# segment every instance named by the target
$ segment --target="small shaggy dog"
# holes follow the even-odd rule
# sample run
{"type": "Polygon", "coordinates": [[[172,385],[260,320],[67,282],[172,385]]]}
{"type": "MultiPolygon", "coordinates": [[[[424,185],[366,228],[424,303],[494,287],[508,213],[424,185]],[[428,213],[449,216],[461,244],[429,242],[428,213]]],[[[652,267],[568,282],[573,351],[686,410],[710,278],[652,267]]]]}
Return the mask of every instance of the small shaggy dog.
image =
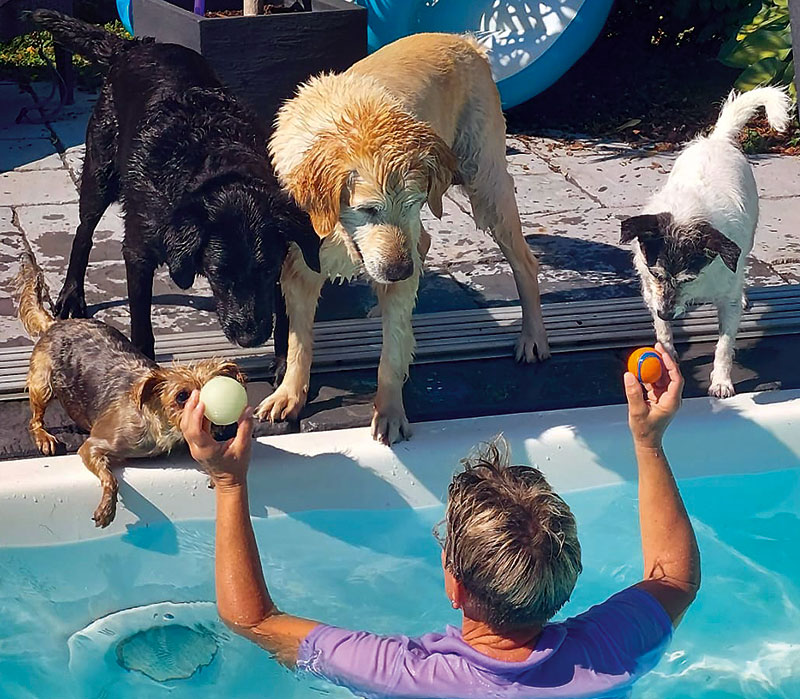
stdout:
{"type": "Polygon", "coordinates": [[[30,434],[41,452],[50,456],[56,452],[59,441],[44,428],[43,419],[47,405],[54,398],[58,399],[71,419],[90,434],[78,452],[87,468],[99,478],[102,488],[102,498],[92,517],[98,527],[106,527],[115,518],[118,484],[110,469],[129,458],[148,457],[168,452],[184,439],[179,427],[183,406],[194,389],[199,389],[215,375],[231,376],[244,384],[244,378],[234,362],[210,359],[187,366],[161,367],[138,351],[120,332],[98,321],[87,319],[55,320],[44,306],[50,301],[43,277],[31,254],[22,256],[18,278],[19,316],[28,334],[39,338],[32,352],[27,382],[32,416],[29,425],[30,434]]]}
{"type": "Polygon", "coordinates": [[[785,92],[775,87],[762,87],[740,95],[731,92],[711,135],[697,139],[687,147],[676,161],[664,188],[652,197],[641,214],[621,221],[621,243],[633,243],[635,267],[640,277],[644,299],[652,314],[657,338],[671,354],[675,354],[670,321],[682,315],[690,304],[709,302],[716,304],[719,321],[719,338],[715,354],[709,395],[721,398],[733,396],[735,391],[730,377],[735,340],[745,300],[743,289],[747,254],[752,250],[759,209],[756,185],[750,165],[738,146],[738,134],[758,108],[764,106],[770,125],[781,132],[788,126],[791,102],[785,92]]]}
{"type": "Polygon", "coordinates": [[[517,360],[547,359],[549,349],[540,306],[537,261],[523,237],[512,178],[507,171],[504,121],[499,97],[484,51],[471,39],[447,34],[418,34],[393,42],[339,75],[324,75],[310,80],[280,109],[270,147],[278,178],[310,217],[319,236],[324,240],[320,253],[322,274],[313,271],[291,250],[280,277],[290,323],[286,374],[276,391],[258,406],[257,417],[273,421],[297,418],[307,398],[316,304],[324,279],[349,279],[364,270],[375,284],[383,326],[383,343],[372,424],[373,437],[387,444],[410,435],[401,393],[415,346],[411,321],[423,260],[431,243],[420,222],[420,210],[425,203],[438,218],[442,213],[442,197],[452,183],[461,185],[469,198],[477,227],[491,232],[511,266],[523,309],[522,331],[516,349],[517,360]]]}
{"type": "Polygon", "coordinates": [[[53,33],[55,40],[106,69],[107,75],[87,128],[85,157],[80,189],[80,223],[75,236],[66,279],[54,309],[60,318],[85,317],[84,280],[95,227],[109,204],[120,199],[125,213],[124,255],[131,317],[131,342],[147,356],[154,358],[154,340],[150,316],[154,270],[167,263],[171,277],[180,288],[189,289],[198,273],[209,280],[222,329],[229,340],[248,347],[265,343],[272,331],[275,286],[290,240],[298,244],[309,268],[319,270],[319,242],[307,217],[280,189],[266,156],[267,134],[255,115],[227,92],[200,54],[180,46],[119,38],[101,29],[53,11],[37,10],[30,15],[35,23],[53,33]]]}

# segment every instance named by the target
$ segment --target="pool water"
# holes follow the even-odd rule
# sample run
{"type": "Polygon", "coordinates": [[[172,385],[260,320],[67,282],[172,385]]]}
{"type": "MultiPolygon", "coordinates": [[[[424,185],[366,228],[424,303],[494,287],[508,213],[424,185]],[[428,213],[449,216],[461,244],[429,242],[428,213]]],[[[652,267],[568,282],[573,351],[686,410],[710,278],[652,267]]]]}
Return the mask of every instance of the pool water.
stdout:
{"type": "MultiPolygon", "coordinates": [[[[213,604],[213,523],[205,520],[130,529],[126,535],[61,546],[0,549],[0,698],[127,699],[217,697],[295,699],[353,697],[348,691],[280,668],[266,653],[229,633],[218,623],[213,604]],[[124,669],[118,645],[145,630],[125,648],[125,658],[142,655],[135,642],[158,636],[155,657],[181,653],[180,643],[189,643],[203,661],[188,679],[153,680],[138,669],[124,669]],[[184,616],[187,621],[179,634],[162,634],[158,626],[184,616]]],[[[661,664],[634,689],[638,699],[691,698],[711,699],[800,697],[800,468],[759,474],[681,481],[681,488],[696,528],[703,557],[704,585],[661,664]]],[[[421,634],[459,621],[443,595],[439,548],[429,532],[442,508],[375,511],[319,511],[254,521],[271,592],[284,610],[335,624],[389,633],[421,634]]],[[[585,569],[572,599],[560,616],[577,613],[641,578],[641,560],[634,484],[627,483],[571,493],[566,497],[578,519],[585,569]]]]}

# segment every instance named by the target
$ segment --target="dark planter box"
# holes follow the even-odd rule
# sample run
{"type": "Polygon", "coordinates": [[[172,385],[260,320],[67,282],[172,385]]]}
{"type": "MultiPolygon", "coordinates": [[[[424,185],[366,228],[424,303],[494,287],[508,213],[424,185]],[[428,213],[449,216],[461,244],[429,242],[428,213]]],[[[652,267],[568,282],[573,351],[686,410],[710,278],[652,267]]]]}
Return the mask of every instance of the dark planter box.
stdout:
{"type": "MultiPolygon", "coordinates": [[[[242,17],[208,18],[192,13],[193,0],[133,0],[131,15],[136,36],[152,36],[161,42],[179,44],[195,50],[205,57],[220,77],[239,97],[248,102],[271,124],[280,103],[293,94],[298,84],[315,74],[325,71],[342,71],[367,54],[367,10],[344,0],[313,0],[313,11],[242,17]]],[[[206,11],[241,10],[242,0],[206,0],[206,11]]]]}

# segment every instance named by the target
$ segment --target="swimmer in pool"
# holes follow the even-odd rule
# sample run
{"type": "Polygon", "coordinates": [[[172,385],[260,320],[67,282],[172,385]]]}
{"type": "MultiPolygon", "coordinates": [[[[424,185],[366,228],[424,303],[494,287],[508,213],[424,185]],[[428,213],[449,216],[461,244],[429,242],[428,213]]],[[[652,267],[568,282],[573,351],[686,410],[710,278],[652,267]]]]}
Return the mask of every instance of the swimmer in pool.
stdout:
{"type": "Polygon", "coordinates": [[[680,406],[683,380],[678,367],[662,346],[657,346],[667,370],[657,385],[641,386],[631,373],[624,374],[630,426],[638,465],[640,523],[644,560],[644,579],[579,615],[562,622],[548,622],[571,596],[582,566],[575,520],[568,507],[535,468],[508,465],[503,443],[494,443],[473,459],[452,479],[441,536],[445,589],[452,606],[462,612],[462,627],[411,638],[343,629],[285,613],[276,606],[268,592],[249,515],[247,477],[252,429],[252,411],[248,408],[239,424],[236,438],[217,444],[207,431],[196,391],[187,403],[181,426],[194,458],[209,472],[216,486],[216,590],[219,615],[231,629],[264,648],[287,666],[303,669],[363,696],[480,699],[551,697],[627,697],[633,682],[655,666],[670,640],[672,632],[695,597],[700,584],[700,560],[694,533],[662,447],[662,435],[680,406]]]}

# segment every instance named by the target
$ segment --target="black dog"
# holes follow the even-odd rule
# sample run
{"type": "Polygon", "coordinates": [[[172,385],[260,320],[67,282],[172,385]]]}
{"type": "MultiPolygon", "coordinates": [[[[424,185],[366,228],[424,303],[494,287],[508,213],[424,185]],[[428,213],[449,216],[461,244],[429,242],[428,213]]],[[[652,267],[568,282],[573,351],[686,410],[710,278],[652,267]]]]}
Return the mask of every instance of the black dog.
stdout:
{"type": "Polygon", "coordinates": [[[55,40],[106,69],[106,78],[87,128],[86,151],[80,189],[80,223],[74,240],[66,279],[54,310],[60,318],[85,317],[84,279],[94,230],[107,207],[117,199],[123,203],[125,226],[123,252],[126,268],[133,344],[149,357],[154,357],[154,340],[150,316],[154,270],[167,263],[171,277],[183,290],[191,286],[197,273],[207,277],[215,297],[217,313],[226,337],[242,346],[257,346],[271,335],[276,284],[289,241],[298,244],[309,267],[319,270],[319,240],[306,216],[281,190],[267,158],[268,133],[256,116],[225,89],[203,58],[192,50],[175,45],[123,39],[94,26],[53,11],[37,10],[30,15],[35,23],[53,33],[55,40]]]}

